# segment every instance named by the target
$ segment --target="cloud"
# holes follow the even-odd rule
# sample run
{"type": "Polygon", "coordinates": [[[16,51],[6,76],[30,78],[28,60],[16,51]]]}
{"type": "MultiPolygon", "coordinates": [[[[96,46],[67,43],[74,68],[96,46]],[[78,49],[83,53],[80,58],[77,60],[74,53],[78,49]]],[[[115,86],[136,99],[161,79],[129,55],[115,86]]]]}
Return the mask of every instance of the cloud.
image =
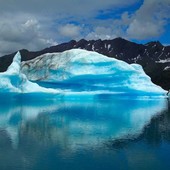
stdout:
{"type": "Polygon", "coordinates": [[[125,1],[123,0],[88,0],[84,1],[80,0],[47,0],[49,1],[41,0],[31,0],[27,1],[19,0],[7,0],[5,1],[0,1],[0,9],[1,13],[0,18],[0,55],[7,54],[18,50],[24,48],[31,50],[39,50],[55,44],[73,39],[77,40],[82,38],[91,39],[111,39],[117,37],[123,37],[129,39],[133,39],[140,40],[159,37],[162,34],[169,21],[170,1],[168,0],[140,0],[142,1],[134,0],[125,1]],[[140,7],[137,9],[130,9],[131,5],[135,5],[140,7]]]}
{"type": "Polygon", "coordinates": [[[84,1],[80,0],[47,0],[49,1],[41,0],[31,0],[27,1],[19,0],[8,0],[4,1],[0,1],[0,11],[5,11],[7,10],[13,12],[17,12],[15,11],[22,12],[31,13],[43,15],[53,14],[62,15],[72,16],[76,17],[81,16],[87,17],[88,16],[92,16],[97,12],[100,10],[110,9],[111,8],[128,6],[136,2],[136,0],[128,0],[128,2],[123,0],[104,0],[106,1],[100,0],[88,0],[84,1]]]}
{"type": "Polygon", "coordinates": [[[164,32],[164,28],[168,23],[168,19],[170,19],[169,10],[170,12],[170,1],[168,0],[145,0],[139,9],[135,13],[131,18],[132,22],[130,23],[128,28],[127,31],[127,35],[131,38],[144,40],[143,39],[155,38],[158,37],[164,32]]]}
{"type": "Polygon", "coordinates": [[[103,21],[98,21],[101,22],[96,24],[99,26],[94,27],[93,31],[90,32],[87,36],[88,39],[107,38],[122,37],[127,39],[146,40],[158,38],[165,32],[165,27],[169,24],[170,14],[169,16],[170,6],[170,1],[168,0],[144,0],[139,9],[135,11],[132,14],[132,11],[124,11],[120,16],[120,18],[114,19],[110,19],[103,21]],[[101,26],[102,24],[102,32],[95,28],[100,28],[101,26]]]}
{"type": "Polygon", "coordinates": [[[85,38],[88,39],[112,39],[118,37],[128,38],[125,32],[125,31],[132,20],[131,17],[128,12],[123,12],[120,16],[120,18],[119,19],[115,19],[99,20],[98,22],[94,22],[94,25],[93,30],[89,32],[85,38]]]}
{"type": "Polygon", "coordinates": [[[152,38],[159,38],[165,31],[165,27],[169,24],[170,14],[169,16],[170,6],[170,1],[168,0],[144,0],[139,9],[135,11],[132,14],[132,11],[127,11],[123,12],[120,16],[120,18],[115,19],[115,18],[107,20],[102,24],[102,21],[100,21],[100,25],[102,25],[102,26],[94,27],[94,30],[90,32],[87,36],[88,39],[96,39],[100,38],[103,39],[108,38],[108,39],[116,37],[122,37],[127,39],[144,40],[148,40],[152,38]],[[102,32],[100,31],[102,27],[102,32]],[[97,29],[100,28],[99,30],[97,29]]]}
{"type": "Polygon", "coordinates": [[[79,37],[80,36],[81,28],[80,26],[72,24],[65,24],[67,25],[60,26],[58,30],[60,35],[66,37],[75,39],[79,37]]]}
{"type": "MultiPolygon", "coordinates": [[[[33,18],[33,19],[14,17],[13,16],[13,20],[12,20],[6,16],[4,20],[4,17],[0,17],[0,56],[25,48],[26,48],[29,50],[39,50],[46,47],[56,44],[56,42],[49,37],[47,37],[45,31],[43,30],[41,30],[41,26],[37,20],[33,18]]],[[[12,19],[12,16],[10,16],[11,17],[12,19]]]]}
{"type": "Polygon", "coordinates": [[[131,12],[133,11],[123,11],[119,18],[115,19],[115,18],[111,19],[101,20],[100,19],[98,23],[92,24],[94,25],[93,30],[85,37],[88,39],[99,39],[97,38],[106,39],[111,39],[115,37],[122,37],[127,39],[144,40],[154,39],[159,38],[165,31],[165,27],[169,24],[170,14],[169,16],[170,6],[170,1],[168,0],[144,0],[138,10],[131,12]]]}
{"type": "Polygon", "coordinates": [[[108,39],[112,39],[116,37],[117,36],[113,33],[113,29],[111,28],[101,27],[98,27],[94,28],[94,30],[88,34],[87,33],[86,39],[88,40],[92,40],[103,39],[101,40],[108,39]]]}
{"type": "Polygon", "coordinates": [[[140,40],[148,39],[158,37],[163,33],[164,29],[164,22],[162,21],[158,21],[158,23],[152,22],[147,21],[147,20],[144,22],[142,22],[136,19],[134,19],[133,22],[132,22],[127,30],[127,33],[129,37],[140,40]]]}
{"type": "Polygon", "coordinates": [[[47,0],[49,1],[41,0],[31,0],[27,1],[19,0],[8,0],[4,1],[0,1],[0,9],[1,13],[0,18],[0,55],[8,54],[17,50],[24,48],[31,50],[39,50],[46,47],[55,44],[57,40],[57,42],[61,42],[66,41],[70,39],[77,39],[82,38],[87,36],[90,37],[90,30],[93,30],[96,37],[108,37],[104,35],[96,35],[100,32],[95,24],[96,21],[95,18],[98,15],[99,11],[104,11],[110,9],[122,8],[130,5],[135,3],[138,0],[130,0],[127,2],[123,0],[97,0],[88,0],[84,1],[80,0],[74,0],[70,1],[62,0],[47,0]],[[73,21],[77,24],[71,22],[73,21]]]}

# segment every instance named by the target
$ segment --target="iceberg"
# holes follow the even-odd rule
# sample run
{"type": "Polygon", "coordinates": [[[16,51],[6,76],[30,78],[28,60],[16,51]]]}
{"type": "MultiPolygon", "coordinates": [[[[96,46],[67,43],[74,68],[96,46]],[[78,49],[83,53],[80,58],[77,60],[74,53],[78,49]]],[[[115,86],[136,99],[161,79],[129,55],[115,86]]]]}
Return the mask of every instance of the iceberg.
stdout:
{"type": "Polygon", "coordinates": [[[63,96],[79,96],[83,95],[85,96],[89,95],[102,94],[114,94],[143,95],[165,95],[167,92],[160,87],[152,83],[150,77],[146,75],[141,66],[137,64],[130,64],[113,58],[109,58],[103,55],[97,53],[78,49],[75,49],[59,53],[44,54],[32,60],[26,61],[21,63],[21,56],[19,52],[15,55],[12,63],[9,67],[6,72],[0,73],[0,93],[21,93],[25,94],[31,93],[58,94],[62,97],[63,96]]]}
{"type": "Polygon", "coordinates": [[[137,64],[129,64],[125,62],[99,54],[100,53],[77,49],[73,49],[64,52],[58,53],[48,53],[40,56],[32,60],[22,62],[22,72],[27,76],[30,81],[36,81],[45,87],[61,88],[63,90],[67,90],[67,92],[87,93],[121,93],[140,95],[165,95],[167,92],[160,87],[152,83],[150,77],[146,75],[141,66],[137,64]]]}
{"type": "Polygon", "coordinates": [[[12,63],[8,68],[6,72],[0,73],[0,92],[3,93],[43,93],[57,93],[57,90],[41,87],[37,84],[32,82],[27,79],[26,75],[24,75],[21,71],[21,56],[19,52],[15,55],[15,56],[12,63]]]}

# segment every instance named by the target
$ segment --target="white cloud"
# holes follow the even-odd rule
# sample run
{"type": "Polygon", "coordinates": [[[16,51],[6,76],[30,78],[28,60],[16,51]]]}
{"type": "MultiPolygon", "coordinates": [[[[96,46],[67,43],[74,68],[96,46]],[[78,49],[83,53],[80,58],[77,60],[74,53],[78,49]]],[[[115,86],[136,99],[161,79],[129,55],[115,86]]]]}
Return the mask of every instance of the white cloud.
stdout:
{"type": "Polygon", "coordinates": [[[168,19],[170,19],[169,10],[170,12],[170,1],[168,0],[144,0],[143,4],[142,5],[131,18],[132,20],[132,21],[129,25],[129,26],[127,30],[127,34],[130,38],[141,39],[146,39],[159,37],[164,31],[164,28],[166,24],[168,24],[167,18],[168,19]]]}
{"type": "Polygon", "coordinates": [[[144,0],[143,3],[138,10],[133,13],[127,11],[123,12],[120,18],[118,19],[114,19],[104,20],[106,21],[100,20],[99,22],[94,24],[93,32],[92,30],[86,37],[88,39],[96,39],[100,38],[103,39],[108,38],[106,39],[111,39],[115,37],[122,37],[128,39],[144,40],[152,38],[159,38],[164,32],[165,26],[168,24],[170,17],[169,13],[170,9],[170,1],[168,0],[144,0]],[[102,32],[98,30],[98,28],[102,28],[102,32]]]}
{"type": "Polygon", "coordinates": [[[6,18],[0,17],[0,56],[25,48],[26,48],[29,50],[39,50],[52,45],[56,42],[49,37],[47,37],[45,32],[43,31],[45,30],[41,30],[41,26],[37,20],[33,18],[33,19],[24,18],[20,19],[16,18],[13,17],[13,20],[8,19],[6,18]]]}
{"type": "Polygon", "coordinates": [[[60,26],[58,30],[59,32],[62,36],[75,39],[80,36],[81,28],[82,27],[72,24],[65,24],[67,25],[60,26]]]}
{"type": "Polygon", "coordinates": [[[113,32],[112,28],[101,27],[97,27],[93,30],[95,31],[93,31],[88,34],[87,33],[86,39],[91,40],[95,39],[94,40],[100,39],[104,40],[105,39],[112,39],[116,37],[116,36],[113,32]]]}
{"type": "Polygon", "coordinates": [[[133,22],[132,22],[127,30],[127,33],[129,37],[137,39],[146,39],[158,37],[162,34],[164,30],[163,23],[164,22],[158,21],[158,23],[150,22],[146,20],[145,22],[142,22],[136,19],[134,19],[133,22]]]}
{"type": "MultiPolygon", "coordinates": [[[[23,48],[31,50],[39,50],[55,43],[56,41],[61,42],[66,41],[70,39],[77,39],[85,37],[89,34],[89,27],[96,28],[97,26],[92,22],[96,20],[94,18],[98,13],[99,11],[106,10],[111,8],[114,9],[119,7],[121,8],[133,4],[138,0],[130,0],[127,2],[123,0],[97,0],[88,0],[84,1],[80,0],[68,0],[70,1],[62,0],[47,0],[49,1],[41,0],[31,0],[27,1],[19,0],[6,0],[4,1],[0,1],[0,9],[1,13],[0,18],[0,55],[7,54],[23,48]],[[75,21],[79,24],[70,24],[69,25],[70,21],[75,21]],[[86,24],[85,27],[82,25],[86,24]]],[[[104,34],[99,36],[104,38],[104,34]]]]}

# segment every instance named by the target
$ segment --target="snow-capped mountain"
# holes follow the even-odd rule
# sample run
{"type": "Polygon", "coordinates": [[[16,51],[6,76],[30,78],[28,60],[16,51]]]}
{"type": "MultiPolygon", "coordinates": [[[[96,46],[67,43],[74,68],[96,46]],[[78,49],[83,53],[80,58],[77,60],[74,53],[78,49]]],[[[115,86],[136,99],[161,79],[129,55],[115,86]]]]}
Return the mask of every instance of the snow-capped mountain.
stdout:
{"type": "MultiPolygon", "coordinates": [[[[88,41],[83,39],[79,41],[76,41],[72,40],[72,41],[47,48],[41,51],[34,52],[30,52],[27,50],[20,50],[22,57],[22,61],[24,61],[29,60],[46,53],[61,52],[71,49],[77,48],[81,49],[85,49],[91,51],[95,51],[101,54],[103,54],[109,57],[114,58],[125,61],[126,62],[130,64],[135,63],[137,63],[143,66],[144,70],[151,78],[154,83],[159,85],[165,89],[168,90],[170,87],[170,46],[164,46],[159,42],[150,42],[146,44],[139,44],[131,42],[121,38],[115,38],[117,39],[109,40],[92,40],[88,41]]],[[[0,60],[0,72],[5,71],[12,61],[13,57],[15,53],[9,55],[1,57],[0,60]]]]}

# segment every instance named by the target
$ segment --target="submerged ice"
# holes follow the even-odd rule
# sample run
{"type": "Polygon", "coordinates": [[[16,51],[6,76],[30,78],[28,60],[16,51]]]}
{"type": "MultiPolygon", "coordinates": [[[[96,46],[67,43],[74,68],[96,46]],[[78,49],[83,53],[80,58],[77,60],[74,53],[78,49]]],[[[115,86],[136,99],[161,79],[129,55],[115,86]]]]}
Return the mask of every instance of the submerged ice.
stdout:
{"type": "Polygon", "coordinates": [[[150,77],[145,74],[141,66],[136,64],[130,64],[113,58],[109,58],[103,55],[93,52],[77,49],[66,51],[61,53],[57,53],[45,54],[36,58],[32,60],[28,61],[22,63],[22,72],[27,75],[28,79],[34,81],[43,82],[44,84],[48,84],[48,86],[59,87],[66,89],[68,89],[73,92],[86,92],[117,93],[154,94],[165,94],[165,91],[160,87],[152,83],[150,77]]]}

